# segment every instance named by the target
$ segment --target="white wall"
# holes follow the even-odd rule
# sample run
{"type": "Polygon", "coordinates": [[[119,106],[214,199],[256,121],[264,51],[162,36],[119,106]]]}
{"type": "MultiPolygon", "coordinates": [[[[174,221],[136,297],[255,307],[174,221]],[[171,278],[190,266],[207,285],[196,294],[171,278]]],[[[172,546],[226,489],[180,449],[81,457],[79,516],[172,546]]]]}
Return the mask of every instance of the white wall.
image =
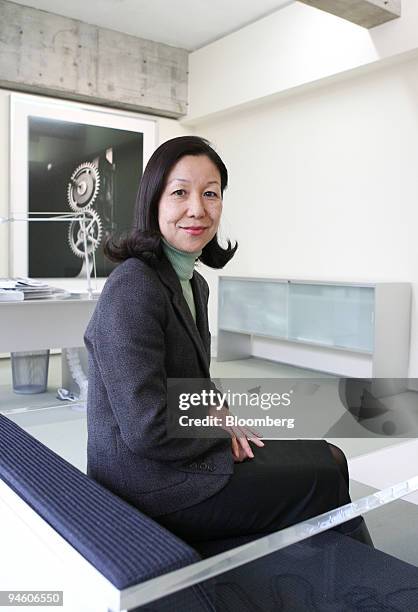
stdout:
{"type": "MultiPolygon", "coordinates": [[[[9,98],[11,91],[0,89],[0,217],[7,217],[9,209],[9,130],[10,126],[9,113],[9,98]]],[[[185,134],[190,133],[190,129],[183,126],[175,119],[157,118],[158,140],[159,144],[173,137],[185,134]]],[[[8,224],[0,224],[0,276],[8,276],[8,224]]],[[[22,180],[24,180],[25,173],[25,169],[22,167],[22,180]]],[[[153,115],[151,118],[156,119],[153,115]]]]}
{"type": "Polygon", "coordinates": [[[369,30],[335,16],[298,2],[292,4],[209,45],[192,53],[189,59],[189,111],[187,119],[191,125],[209,116],[226,112],[244,105],[249,105],[273,96],[283,96],[298,88],[308,88],[322,80],[339,77],[350,71],[371,66],[382,60],[391,61],[403,54],[416,53],[418,48],[418,0],[402,0],[402,17],[369,30]]]}
{"type": "MultiPolygon", "coordinates": [[[[418,377],[418,313],[417,309],[418,283],[418,61],[417,59],[295,96],[196,125],[195,132],[210,139],[224,158],[230,173],[230,186],[224,197],[223,233],[237,239],[240,244],[236,256],[222,272],[232,274],[343,280],[379,280],[406,281],[414,283],[410,376],[418,377]]],[[[210,323],[212,334],[216,334],[217,272],[204,272],[211,282],[210,323]]]]}
{"type": "MultiPolygon", "coordinates": [[[[0,90],[0,217],[7,217],[9,208],[9,116],[9,111],[8,94],[4,90],[0,90]]],[[[8,225],[0,222],[0,277],[8,276],[8,225]]]]}

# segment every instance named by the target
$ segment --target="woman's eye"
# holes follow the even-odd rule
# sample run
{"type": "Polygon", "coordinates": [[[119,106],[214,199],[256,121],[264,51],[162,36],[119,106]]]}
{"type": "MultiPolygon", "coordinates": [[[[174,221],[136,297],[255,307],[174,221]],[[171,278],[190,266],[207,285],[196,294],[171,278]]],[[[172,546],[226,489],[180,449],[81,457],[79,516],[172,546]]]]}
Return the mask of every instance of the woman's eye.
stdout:
{"type": "Polygon", "coordinates": [[[206,191],[204,195],[207,195],[209,197],[214,198],[218,197],[216,192],[210,191],[206,191]]]}
{"type": "Polygon", "coordinates": [[[179,189],[175,191],[171,194],[174,195],[176,195],[181,197],[182,196],[185,194],[185,190],[183,189],[179,189]]]}

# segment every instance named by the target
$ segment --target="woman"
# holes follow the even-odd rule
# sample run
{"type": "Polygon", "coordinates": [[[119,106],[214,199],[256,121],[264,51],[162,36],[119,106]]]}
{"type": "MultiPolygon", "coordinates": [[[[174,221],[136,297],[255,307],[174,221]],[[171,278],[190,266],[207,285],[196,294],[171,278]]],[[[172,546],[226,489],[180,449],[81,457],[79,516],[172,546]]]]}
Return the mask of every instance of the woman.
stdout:
{"type": "MultiPolygon", "coordinates": [[[[134,228],[129,237],[116,244],[108,242],[105,253],[113,260],[121,263],[109,276],[85,335],[89,358],[88,435],[88,474],[190,543],[245,534],[271,532],[349,502],[347,462],[341,450],[322,440],[261,441],[255,433],[247,429],[233,429],[232,437],[180,439],[170,437],[167,428],[167,378],[210,379],[210,336],[207,317],[208,284],[195,268],[197,259],[214,268],[222,268],[235,254],[237,244],[224,249],[218,244],[217,233],[222,211],[222,199],[228,178],[226,167],[207,141],[195,136],[184,136],[165,142],[152,155],[141,180],[135,211],[134,228]]],[[[357,528],[355,536],[367,542],[368,537],[362,521],[344,528],[357,528]]]]}

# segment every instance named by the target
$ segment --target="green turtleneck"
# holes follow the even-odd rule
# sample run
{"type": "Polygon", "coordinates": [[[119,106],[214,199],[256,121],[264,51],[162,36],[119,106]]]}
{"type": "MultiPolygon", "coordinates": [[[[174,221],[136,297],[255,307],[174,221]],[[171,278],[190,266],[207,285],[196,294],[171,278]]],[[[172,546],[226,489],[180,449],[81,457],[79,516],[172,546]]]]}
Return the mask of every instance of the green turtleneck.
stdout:
{"type": "Polygon", "coordinates": [[[190,280],[193,276],[194,266],[197,258],[201,255],[202,250],[191,253],[177,249],[162,237],[162,245],[164,253],[172,265],[179,279],[185,299],[189,307],[194,320],[196,321],[196,315],[193,292],[190,280]]]}

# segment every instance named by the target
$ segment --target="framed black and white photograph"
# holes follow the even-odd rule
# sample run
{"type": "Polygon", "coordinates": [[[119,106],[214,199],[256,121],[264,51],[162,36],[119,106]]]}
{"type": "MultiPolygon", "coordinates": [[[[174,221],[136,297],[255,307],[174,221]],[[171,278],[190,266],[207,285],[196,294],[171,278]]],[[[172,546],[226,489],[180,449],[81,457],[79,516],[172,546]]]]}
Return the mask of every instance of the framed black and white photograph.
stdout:
{"type": "Polygon", "coordinates": [[[133,113],[47,99],[43,102],[32,96],[13,94],[11,98],[11,143],[10,172],[11,204],[10,217],[52,217],[56,214],[84,213],[84,223],[80,217],[69,221],[22,222],[17,221],[10,223],[11,266],[10,275],[49,279],[81,279],[86,277],[86,260],[91,262],[91,273],[99,277],[107,277],[115,265],[104,257],[103,246],[108,236],[130,230],[137,190],[143,170],[156,145],[156,121],[133,113]]]}

